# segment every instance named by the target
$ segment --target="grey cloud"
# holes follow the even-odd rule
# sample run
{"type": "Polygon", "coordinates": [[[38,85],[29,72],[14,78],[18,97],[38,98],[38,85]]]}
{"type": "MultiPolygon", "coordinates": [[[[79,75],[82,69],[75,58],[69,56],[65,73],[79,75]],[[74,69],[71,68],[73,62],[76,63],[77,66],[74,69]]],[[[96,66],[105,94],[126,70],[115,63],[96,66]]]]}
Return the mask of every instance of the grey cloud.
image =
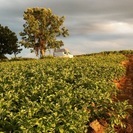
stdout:
{"type": "MultiPolygon", "coordinates": [[[[99,48],[101,50],[105,48],[102,44],[104,40],[106,44],[107,42],[106,49],[107,47],[111,49],[110,43],[108,42],[113,41],[117,42],[119,47],[124,48],[128,47],[133,48],[133,45],[131,45],[132,39],[132,34],[125,34],[117,33],[117,34],[107,29],[104,29],[103,25],[114,21],[119,22],[125,22],[131,24],[133,23],[133,1],[131,0],[76,0],[42,0],[29,0],[25,1],[19,0],[0,0],[1,1],[0,8],[0,24],[7,26],[11,29],[18,34],[21,30],[22,32],[24,22],[23,17],[23,13],[27,8],[32,7],[42,7],[51,8],[55,14],[66,17],[65,24],[67,28],[68,28],[70,33],[70,37],[67,38],[69,39],[64,39],[67,48],[67,46],[69,47],[71,51],[76,51],[77,53],[81,53],[88,52],[88,48],[98,51],[99,48]],[[99,45],[94,46],[96,41],[99,41],[99,45]],[[126,41],[130,43],[126,45],[126,41]],[[77,43],[81,43],[78,46],[77,43]],[[123,41],[118,41],[118,40],[122,40],[123,41]],[[92,43],[93,45],[89,44],[92,43]]],[[[117,48],[113,44],[112,47],[117,48]]]]}
{"type": "Polygon", "coordinates": [[[112,34],[114,33],[110,34],[105,33],[101,34],[92,34],[88,35],[89,40],[94,41],[105,41],[114,40],[112,41],[116,40],[120,40],[119,39],[123,40],[126,39],[130,39],[131,38],[132,39],[133,34],[112,34]]]}

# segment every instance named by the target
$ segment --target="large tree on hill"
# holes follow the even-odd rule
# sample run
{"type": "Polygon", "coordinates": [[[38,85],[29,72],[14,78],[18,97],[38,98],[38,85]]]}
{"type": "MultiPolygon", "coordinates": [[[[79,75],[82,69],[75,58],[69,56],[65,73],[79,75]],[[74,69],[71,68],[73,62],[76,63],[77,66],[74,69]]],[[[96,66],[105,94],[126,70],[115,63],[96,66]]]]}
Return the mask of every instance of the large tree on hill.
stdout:
{"type": "Polygon", "coordinates": [[[64,16],[60,17],[54,14],[53,14],[51,10],[46,8],[28,8],[24,13],[23,18],[24,16],[25,23],[23,26],[24,28],[23,32],[20,33],[20,36],[22,36],[22,40],[20,43],[27,48],[33,48],[35,51],[37,56],[39,51],[40,51],[40,55],[42,58],[45,54],[46,49],[57,48],[58,48],[64,45],[62,41],[61,40],[57,40],[57,37],[61,35],[65,37],[68,35],[68,30],[63,26],[64,20],[65,19],[64,16]]]}
{"type": "Polygon", "coordinates": [[[5,55],[6,54],[12,54],[17,55],[15,54],[21,53],[19,52],[23,49],[20,49],[18,44],[17,42],[18,40],[16,34],[10,30],[7,26],[4,27],[0,25],[0,59],[5,58],[6,58],[5,55]]]}

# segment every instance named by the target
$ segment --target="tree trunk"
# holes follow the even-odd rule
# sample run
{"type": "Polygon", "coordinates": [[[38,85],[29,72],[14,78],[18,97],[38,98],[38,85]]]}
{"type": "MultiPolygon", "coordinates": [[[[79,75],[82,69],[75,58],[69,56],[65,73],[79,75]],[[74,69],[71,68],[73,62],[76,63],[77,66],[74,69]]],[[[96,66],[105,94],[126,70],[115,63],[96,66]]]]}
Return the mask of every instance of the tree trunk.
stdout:
{"type": "Polygon", "coordinates": [[[46,44],[44,40],[40,40],[40,57],[44,57],[45,55],[46,47],[45,46],[46,44]]]}
{"type": "Polygon", "coordinates": [[[43,47],[41,50],[40,48],[40,57],[44,57],[45,55],[45,51],[43,47]]]}

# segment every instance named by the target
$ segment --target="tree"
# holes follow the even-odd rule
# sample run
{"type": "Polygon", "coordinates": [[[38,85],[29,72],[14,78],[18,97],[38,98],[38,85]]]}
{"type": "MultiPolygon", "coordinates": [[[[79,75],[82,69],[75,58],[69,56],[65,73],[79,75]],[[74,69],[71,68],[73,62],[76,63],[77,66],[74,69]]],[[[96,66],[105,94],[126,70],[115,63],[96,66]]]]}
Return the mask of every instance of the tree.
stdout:
{"type": "Polygon", "coordinates": [[[16,59],[16,55],[20,53],[22,50],[18,44],[17,42],[17,45],[14,45],[13,52],[13,53],[16,59]]]}
{"type": "Polygon", "coordinates": [[[22,40],[20,43],[26,48],[32,48],[35,50],[37,57],[40,50],[40,56],[42,56],[43,57],[45,55],[46,49],[57,48],[59,48],[64,45],[62,41],[61,40],[57,40],[57,37],[62,35],[64,37],[68,36],[68,29],[66,29],[63,25],[65,19],[64,16],[60,17],[52,13],[52,11],[48,8],[28,8],[24,13],[23,18],[24,16],[25,24],[23,25],[24,29],[23,32],[20,33],[20,36],[22,36],[22,40]]]}
{"type": "Polygon", "coordinates": [[[14,32],[13,32],[6,26],[4,27],[0,25],[0,59],[5,58],[6,58],[5,55],[6,54],[14,54],[12,53],[16,54],[21,53],[19,52],[23,49],[19,49],[19,46],[17,42],[18,41],[17,37],[14,32]]]}

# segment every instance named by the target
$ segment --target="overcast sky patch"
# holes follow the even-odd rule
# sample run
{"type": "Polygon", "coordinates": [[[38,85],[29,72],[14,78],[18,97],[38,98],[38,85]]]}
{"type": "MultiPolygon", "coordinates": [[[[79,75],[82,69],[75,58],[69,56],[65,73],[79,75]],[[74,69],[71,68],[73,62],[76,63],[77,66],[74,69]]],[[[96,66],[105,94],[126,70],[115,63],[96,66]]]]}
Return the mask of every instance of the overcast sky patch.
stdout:
{"type": "MultiPolygon", "coordinates": [[[[66,39],[61,38],[64,42],[66,48],[70,49],[70,51],[74,54],[89,53],[94,52],[98,52],[106,50],[133,49],[133,44],[132,46],[133,38],[133,1],[131,0],[81,0],[69,0],[65,1],[61,0],[30,0],[26,1],[18,0],[0,0],[1,4],[0,5],[0,24],[4,26],[8,26],[12,31],[16,33],[19,39],[21,39],[19,34],[23,29],[24,20],[23,19],[23,14],[26,9],[32,7],[42,7],[51,8],[54,13],[60,16],[66,16],[65,25],[69,30],[70,36],[66,39]]],[[[24,56],[34,56],[28,53],[30,51],[25,50],[19,55],[24,56]]]]}

